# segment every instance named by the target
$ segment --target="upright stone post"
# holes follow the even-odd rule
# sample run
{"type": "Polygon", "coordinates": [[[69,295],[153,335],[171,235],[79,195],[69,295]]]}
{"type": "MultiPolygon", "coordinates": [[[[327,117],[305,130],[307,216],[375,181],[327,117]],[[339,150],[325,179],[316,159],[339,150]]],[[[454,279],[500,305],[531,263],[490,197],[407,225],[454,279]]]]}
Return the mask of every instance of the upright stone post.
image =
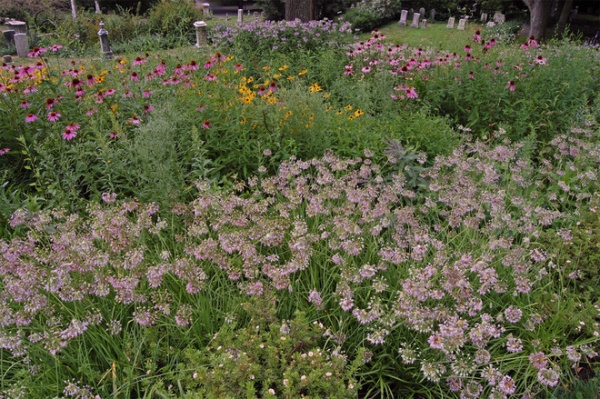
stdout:
{"type": "Polygon", "coordinates": [[[457,29],[460,30],[465,30],[467,20],[463,18],[464,19],[460,19],[459,22],[457,29]]]}
{"type": "Polygon", "coordinates": [[[424,29],[427,27],[427,19],[423,19],[421,22],[420,27],[424,29]]]}
{"type": "Polygon", "coordinates": [[[95,10],[95,14],[102,14],[101,8],[100,7],[99,2],[98,0],[94,0],[95,10]]]}
{"type": "Polygon", "coordinates": [[[455,17],[450,17],[448,21],[447,28],[452,29],[454,28],[455,21],[455,17]]]}
{"type": "Polygon", "coordinates": [[[29,48],[27,34],[25,33],[15,33],[14,38],[16,50],[19,57],[27,57],[29,52],[29,48]]]}
{"type": "Polygon", "coordinates": [[[425,7],[424,9],[423,7],[419,9],[419,14],[425,18],[426,16],[425,11],[426,13],[425,7]]]}
{"type": "Polygon", "coordinates": [[[112,59],[113,55],[112,51],[111,50],[109,41],[108,36],[108,32],[104,27],[104,22],[100,20],[100,31],[99,29],[98,34],[100,41],[100,48],[102,56],[108,59],[112,59]]]}
{"type": "Polygon", "coordinates": [[[420,13],[414,13],[412,21],[411,27],[416,28],[420,27],[419,26],[420,13]]]}
{"type": "Polygon", "coordinates": [[[243,11],[245,10],[241,9],[238,9],[237,23],[239,24],[243,23],[243,11]]]}
{"type": "Polygon", "coordinates": [[[407,20],[408,10],[401,10],[401,15],[400,19],[398,23],[401,26],[406,26],[407,24],[407,20]]]}
{"type": "Polygon", "coordinates": [[[193,23],[196,31],[196,47],[199,48],[204,44],[207,42],[207,24],[203,21],[197,21],[193,23]]]}
{"type": "Polygon", "coordinates": [[[27,33],[27,26],[26,22],[13,20],[9,21],[5,24],[12,30],[16,33],[27,33]]]}
{"type": "Polygon", "coordinates": [[[487,22],[488,16],[488,14],[484,12],[482,12],[480,18],[480,22],[484,22],[483,23],[487,22]]]}
{"type": "Polygon", "coordinates": [[[433,23],[435,21],[436,11],[435,9],[431,9],[430,14],[430,19],[433,23]]]}
{"type": "Polygon", "coordinates": [[[14,45],[14,37],[16,32],[13,30],[5,30],[4,32],[3,30],[3,35],[6,41],[7,45],[12,46],[10,45],[14,45]]]}
{"type": "Polygon", "coordinates": [[[203,16],[208,18],[209,16],[210,18],[210,4],[208,3],[202,3],[203,16]]]}

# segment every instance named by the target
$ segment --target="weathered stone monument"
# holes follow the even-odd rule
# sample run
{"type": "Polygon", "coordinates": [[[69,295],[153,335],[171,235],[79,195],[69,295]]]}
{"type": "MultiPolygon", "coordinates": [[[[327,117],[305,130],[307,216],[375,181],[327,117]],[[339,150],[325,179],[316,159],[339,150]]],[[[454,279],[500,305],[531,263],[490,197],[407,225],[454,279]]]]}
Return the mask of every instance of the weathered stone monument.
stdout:
{"type": "Polygon", "coordinates": [[[435,21],[436,11],[435,9],[431,9],[430,14],[430,19],[433,23],[435,21]]]}
{"type": "Polygon", "coordinates": [[[464,19],[460,19],[459,22],[457,29],[460,30],[465,30],[466,26],[466,24],[467,20],[463,18],[464,19]]]}
{"type": "Polygon", "coordinates": [[[488,14],[486,13],[481,13],[480,20],[480,22],[485,22],[483,23],[487,22],[488,16],[488,14]]]}
{"type": "Polygon", "coordinates": [[[13,30],[5,30],[7,31],[3,31],[3,35],[8,46],[14,45],[14,39],[15,31],[13,30]]]}
{"type": "Polygon", "coordinates": [[[207,24],[203,21],[197,21],[193,23],[196,33],[196,47],[199,48],[204,44],[207,43],[207,24]]]}
{"type": "Polygon", "coordinates": [[[210,17],[210,4],[208,3],[202,3],[203,16],[206,17],[210,17]]]}
{"type": "Polygon", "coordinates": [[[243,9],[238,9],[238,12],[237,23],[241,24],[242,22],[243,24],[243,9]]]}
{"type": "Polygon", "coordinates": [[[420,13],[414,13],[412,21],[411,27],[416,28],[420,27],[419,26],[420,13]]]}
{"type": "Polygon", "coordinates": [[[452,29],[454,28],[455,21],[455,17],[450,17],[448,21],[447,28],[452,29]]]}
{"type": "Polygon", "coordinates": [[[426,12],[425,7],[424,9],[423,7],[419,9],[419,14],[424,17],[425,17],[425,10],[426,12]]]}
{"type": "Polygon", "coordinates": [[[111,59],[112,59],[113,55],[110,45],[108,37],[108,31],[103,27],[105,26],[103,21],[100,21],[99,25],[100,27],[100,31],[99,29],[98,34],[100,42],[100,48],[101,54],[104,58],[111,59]]]}
{"type": "Polygon", "coordinates": [[[421,28],[425,29],[427,26],[427,19],[423,19],[420,24],[420,28],[421,28]]]}
{"type": "Polygon", "coordinates": [[[506,18],[505,14],[502,13],[498,11],[496,11],[493,17],[493,21],[497,24],[501,24],[505,22],[505,18],[506,18]]]}
{"type": "Polygon", "coordinates": [[[408,11],[406,10],[401,10],[401,15],[400,19],[398,23],[401,26],[405,26],[407,25],[407,21],[408,11]]]}
{"type": "Polygon", "coordinates": [[[29,52],[29,48],[27,34],[25,33],[15,33],[14,38],[15,45],[18,57],[27,57],[29,52]]]}
{"type": "Polygon", "coordinates": [[[26,22],[14,20],[13,20],[6,22],[6,26],[8,26],[10,30],[12,30],[16,33],[27,33],[27,26],[26,22]]]}

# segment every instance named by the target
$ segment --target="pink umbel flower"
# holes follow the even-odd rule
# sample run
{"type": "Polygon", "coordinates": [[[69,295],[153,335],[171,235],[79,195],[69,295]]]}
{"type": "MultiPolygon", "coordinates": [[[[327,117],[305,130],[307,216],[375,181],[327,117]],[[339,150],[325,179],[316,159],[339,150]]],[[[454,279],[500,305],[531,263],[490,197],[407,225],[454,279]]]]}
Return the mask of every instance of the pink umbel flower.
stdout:
{"type": "Polygon", "coordinates": [[[35,114],[30,113],[26,116],[25,121],[25,122],[30,123],[35,121],[39,119],[38,118],[35,114]]]}
{"type": "Polygon", "coordinates": [[[51,111],[47,116],[48,121],[53,122],[57,121],[61,116],[61,114],[53,111],[51,111]]]}

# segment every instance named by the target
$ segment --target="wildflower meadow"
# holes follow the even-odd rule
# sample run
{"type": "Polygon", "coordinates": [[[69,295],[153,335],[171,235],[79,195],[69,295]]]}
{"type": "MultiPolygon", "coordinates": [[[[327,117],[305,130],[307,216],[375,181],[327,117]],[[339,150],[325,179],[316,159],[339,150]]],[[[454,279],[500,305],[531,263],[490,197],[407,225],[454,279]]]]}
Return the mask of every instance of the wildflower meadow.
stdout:
{"type": "Polygon", "coordinates": [[[343,19],[212,25],[206,46],[116,53],[113,59],[79,55],[54,36],[43,37],[27,58],[1,65],[0,80],[0,398],[541,398],[594,397],[599,394],[600,306],[598,248],[600,241],[600,48],[569,38],[540,43],[534,38],[506,38],[473,23],[454,50],[389,41],[384,30],[359,35],[343,19]]]}

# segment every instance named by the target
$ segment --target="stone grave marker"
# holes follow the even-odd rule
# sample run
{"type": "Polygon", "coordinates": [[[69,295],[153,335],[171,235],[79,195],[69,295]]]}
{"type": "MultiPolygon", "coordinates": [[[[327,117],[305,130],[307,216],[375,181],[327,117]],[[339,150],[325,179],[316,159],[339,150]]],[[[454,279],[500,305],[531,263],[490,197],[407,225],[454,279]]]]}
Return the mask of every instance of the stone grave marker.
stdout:
{"type": "Polygon", "coordinates": [[[432,22],[435,21],[436,11],[435,9],[431,9],[430,14],[430,19],[432,22]]]}
{"type": "Polygon", "coordinates": [[[203,21],[197,21],[193,23],[196,33],[196,47],[199,48],[204,44],[207,42],[207,24],[203,21]]]}
{"type": "Polygon", "coordinates": [[[416,28],[420,27],[419,26],[420,13],[414,13],[412,21],[411,27],[416,28]]]}
{"type": "Polygon", "coordinates": [[[408,11],[406,10],[401,10],[401,15],[400,19],[398,23],[401,26],[406,26],[407,24],[407,19],[408,11]]]}
{"type": "Polygon", "coordinates": [[[447,28],[452,29],[454,28],[455,21],[455,17],[450,17],[448,21],[447,28]]]}
{"type": "Polygon", "coordinates": [[[9,28],[11,30],[15,31],[15,33],[27,33],[27,26],[26,22],[21,21],[11,20],[6,23],[6,24],[9,28]]]}
{"type": "Polygon", "coordinates": [[[424,17],[425,17],[425,10],[426,12],[425,7],[424,9],[423,7],[419,9],[419,14],[424,17]]]}
{"type": "Polygon", "coordinates": [[[237,23],[240,23],[240,25],[243,21],[243,9],[238,9],[238,12],[237,23]]]}
{"type": "Polygon", "coordinates": [[[463,18],[464,19],[460,19],[459,22],[457,29],[460,30],[465,30],[467,20],[463,18]]]}
{"type": "Polygon", "coordinates": [[[485,23],[486,21],[487,23],[488,15],[487,13],[486,13],[482,13],[481,12],[480,21],[485,23]]]}
{"type": "Polygon", "coordinates": [[[14,38],[16,50],[19,57],[27,57],[29,52],[29,48],[27,34],[25,33],[15,33],[14,38]]]}
{"type": "Polygon", "coordinates": [[[15,31],[13,30],[7,30],[2,32],[7,44],[10,46],[10,45],[14,45],[14,39],[15,31]]]}
{"type": "Polygon", "coordinates": [[[427,27],[427,19],[423,19],[421,22],[420,27],[424,29],[427,27]]]}

